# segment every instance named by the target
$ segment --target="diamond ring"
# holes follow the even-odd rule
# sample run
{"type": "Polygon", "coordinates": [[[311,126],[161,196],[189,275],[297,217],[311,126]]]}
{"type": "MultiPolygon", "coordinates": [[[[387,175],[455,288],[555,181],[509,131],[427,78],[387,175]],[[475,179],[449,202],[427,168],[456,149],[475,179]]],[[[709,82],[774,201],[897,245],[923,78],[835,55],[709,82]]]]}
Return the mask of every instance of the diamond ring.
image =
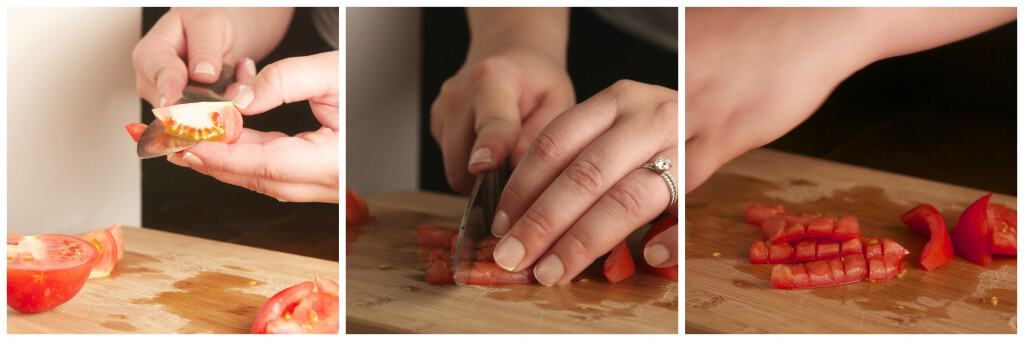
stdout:
{"type": "Polygon", "coordinates": [[[662,177],[669,189],[671,198],[669,206],[673,206],[677,204],[678,200],[678,193],[676,183],[669,171],[672,166],[672,162],[667,157],[659,156],[650,162],[644,164],[639,168],[647,169],[659,174],[662,177]]]}

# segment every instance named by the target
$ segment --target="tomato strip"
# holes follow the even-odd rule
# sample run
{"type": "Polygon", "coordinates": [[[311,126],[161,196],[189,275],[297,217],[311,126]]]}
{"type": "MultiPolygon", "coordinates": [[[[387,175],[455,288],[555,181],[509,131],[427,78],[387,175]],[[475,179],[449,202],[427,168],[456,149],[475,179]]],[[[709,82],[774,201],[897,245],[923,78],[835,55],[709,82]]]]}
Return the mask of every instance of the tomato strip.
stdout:
{"type": "Polygon", "coordinates": [[[906,226],[916,233],[929,237],[929,241],[924,246],[920,255],[919,262],[924,269],[930,271],[942,266],[949,262],[954,255],[953,244],[942,216],[936,208],[927,204],[921,204],[904,213],[900,218],[906,226]]]}

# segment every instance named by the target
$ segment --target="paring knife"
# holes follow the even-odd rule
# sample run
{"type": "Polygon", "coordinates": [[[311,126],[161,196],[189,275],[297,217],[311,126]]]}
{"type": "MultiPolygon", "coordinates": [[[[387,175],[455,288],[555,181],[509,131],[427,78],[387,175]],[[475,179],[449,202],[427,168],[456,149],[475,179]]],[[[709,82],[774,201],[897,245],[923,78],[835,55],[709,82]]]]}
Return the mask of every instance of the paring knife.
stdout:
{"type": "Polygon", "coordinates": [[[477,176],[468,204],[459,227],[459,233],[455,251],[452,257],[452,275],[456,284],[461,285],[467,284],[474,259],[474,253],[478,242],[481,238],[490,235],[490,225],[493,220],[497,203],[508,179],[510,171],[504,163],[496,169],[485,172],[477,176]]]}
{"type": "MultiPolygon", "coordinates": [[[[137,146],[137,154],[140,159],[145,159],[168,155],[189,148],[199,142],[193,140],[176,137],[166,134],[164,125],[160,119],[156,119],[147,126],[140,136],[137,146]]],[[[200,102],[217,102],[226,101],[223,95],[228,85],[235,81],[234,72],[235,66],[225,65],[222,69],[220,80],[212,84],[197,83],[190,81],[183,91],[182,96],[176,104],[182,104],[200,102]]]]}

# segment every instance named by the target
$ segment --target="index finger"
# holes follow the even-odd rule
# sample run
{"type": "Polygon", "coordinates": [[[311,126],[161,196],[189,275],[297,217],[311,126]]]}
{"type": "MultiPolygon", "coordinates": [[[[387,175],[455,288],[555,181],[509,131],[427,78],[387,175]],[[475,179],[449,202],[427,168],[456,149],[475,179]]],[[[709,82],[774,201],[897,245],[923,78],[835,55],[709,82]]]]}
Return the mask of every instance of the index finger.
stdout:
{"type": "Polygon", "coordinates": [[[138,78],[140,94],[155,107],[160,107],[175,102],[181,97],[181,93],[187,83],[187,68],[182,58],[184,54],[184,40],[182,24],[177,14],[173,12],[169,12],[156,23],[138,43],[132,53],[132,59],[138,78]]]}

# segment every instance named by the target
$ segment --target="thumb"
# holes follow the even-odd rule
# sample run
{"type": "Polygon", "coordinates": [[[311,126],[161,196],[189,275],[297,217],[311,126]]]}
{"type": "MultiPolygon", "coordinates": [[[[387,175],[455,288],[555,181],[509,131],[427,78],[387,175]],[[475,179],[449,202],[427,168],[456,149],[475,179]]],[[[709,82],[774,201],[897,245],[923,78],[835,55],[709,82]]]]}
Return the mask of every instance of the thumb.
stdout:
{"type": "Polygon", "coordinates": [[[481,78],[475,88],[472,105],[475,117],[475,128],[476,138],[471,151],[468,167],[470,173],[475,174],[497,167],[500,163],[504,162],[515,146],[520,134],[522,121],[518,105],[520,97],[518,83],[496,74],[487,74],[481,78]]]}
{"type": "Polygon", "coordinates": [[[677,255],[678,251],[678,225],[673,225],[650,240],[644,247],[643,253],[645,261],[650,265],[659,268],[677,265],[678,261],[677,255]]]}
{"type": "MultiPolygon", "coordinates": [[[[333,51],[313,55],[283,59],[267,66],[258,73],[250,86],[244,85],[238,87],[237,94],[232,100],[241,110],[242,115],[256,115],[267,111],[283,104],[307,100],[318,105],[328,104],[337,107],[338,97],[338,51],[333,51]]],[[[323,125],[334,130],[338,129],[338,111],[313,110],[323,125]]]]}

